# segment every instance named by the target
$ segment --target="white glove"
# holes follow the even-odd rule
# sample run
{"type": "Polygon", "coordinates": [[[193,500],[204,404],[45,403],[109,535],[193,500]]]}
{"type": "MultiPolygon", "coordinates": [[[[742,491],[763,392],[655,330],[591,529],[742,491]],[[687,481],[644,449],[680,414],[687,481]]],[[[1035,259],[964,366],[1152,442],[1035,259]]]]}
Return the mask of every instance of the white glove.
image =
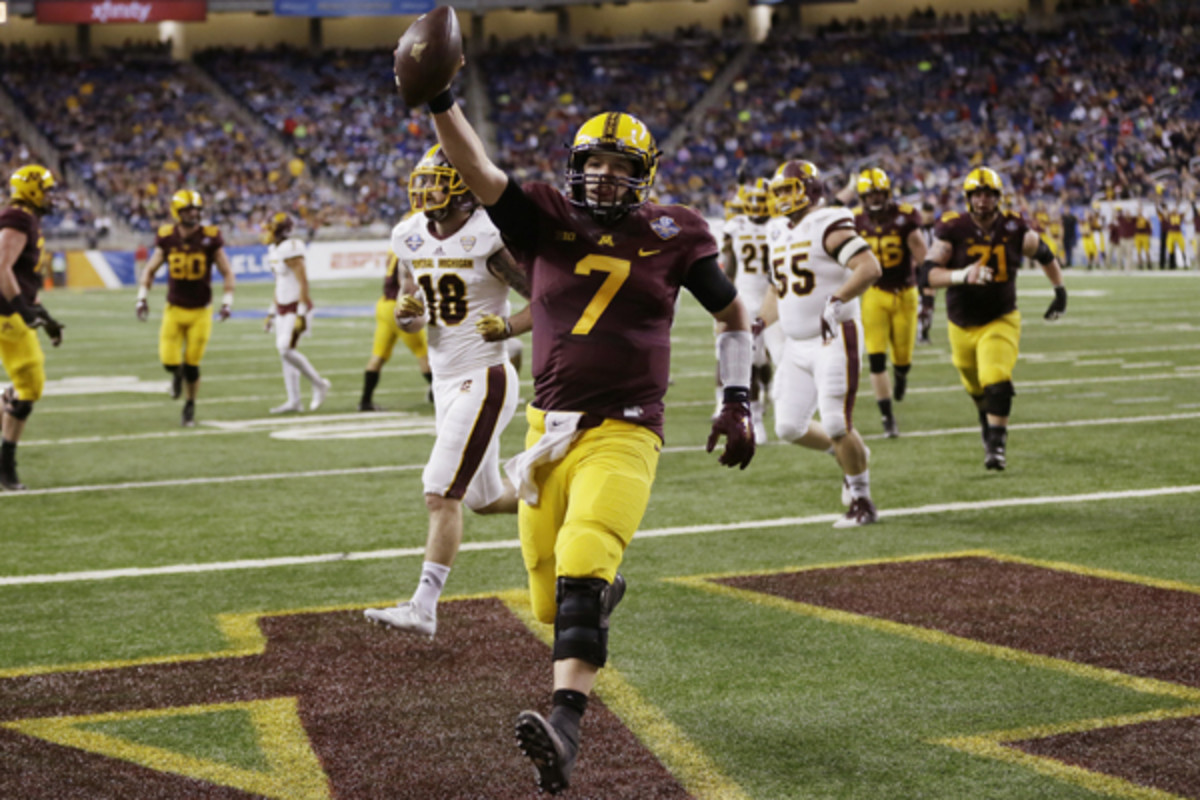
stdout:
{"type": "Polygon", "coordinates": [[[852,309],[836,296],[831,296],[827,301],[821,316],[821,333],[823,342],[828,343],[837,337],[841,324],[853,318],[852,309]]]}
{"type": "Polygon", "coordinates": [[[956,284],[963,284],[978,285],[991,283],[994,277],[994,270],[981,262],[978,262],[967,267],[951,271],[951,283],[956,284]]]}

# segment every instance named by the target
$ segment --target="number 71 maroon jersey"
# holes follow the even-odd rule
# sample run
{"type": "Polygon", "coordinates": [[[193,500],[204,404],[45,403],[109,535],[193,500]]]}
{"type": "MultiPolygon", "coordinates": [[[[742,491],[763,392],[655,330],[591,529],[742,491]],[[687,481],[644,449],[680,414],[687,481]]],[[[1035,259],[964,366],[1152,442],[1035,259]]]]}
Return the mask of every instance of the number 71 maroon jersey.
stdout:
{"type": "Polygon", "coordinates": [[[534,405],[541,410],[583,411],[647,426],[662,437],[663,403],[669,380],[671,330],[678,291],[693,263],[716,255],[718,248],[705,220],[689,208],[646,203],[610,226],[601,226],[549,184],[535,182],[522,187],[538,212],[536,240],[531,240],[527,251],[513,250],[530,274],[532,284],[534,405]]]}

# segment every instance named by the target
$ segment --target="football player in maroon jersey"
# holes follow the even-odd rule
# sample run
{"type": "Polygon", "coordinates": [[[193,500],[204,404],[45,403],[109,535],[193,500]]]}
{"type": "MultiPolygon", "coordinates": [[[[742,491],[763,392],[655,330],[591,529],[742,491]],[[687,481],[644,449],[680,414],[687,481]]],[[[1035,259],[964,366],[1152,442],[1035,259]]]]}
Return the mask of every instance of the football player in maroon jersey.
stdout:
{"type": "Polygon", "coordinates": [[[41,234],[40,220],[51,208],[55,180],[49,169],[32,163],[17,169],[10,178],[11,202],[0,211],[0,359],[13,384],[3,391],[0,452],[0,487],[7,491],[22,491],[27,487],[19,481],[16,468],[16,448],[34,404],[41,396],[45,384],[44,355],[34,329],[43,327],[56,348],[61,342],[63,325],[53,318],[38,301],[41,279],[38,272],[44,240],[41,234]]]}
{"type": "Polygon", "coordinates": [[[211,334],[212,316],[209,310],[212,300],[212,266],[216,265],[224,278],[224,292],[218,316],[222,322],[231,316],[235,279],[219,227],[201,224],[202,197],[198,192],[184,189],[176,192],[171,199],[171,212],[177,223],[161,225],[157,232],[156,246],[141,275],[135,310],[138,321],[147,321],[149,314],[147,297],[157,271],[164,263],[168,264],[167,302],[160,330],[159,351],[161,362],[172,375],[172,396],[178,398],[186,387],[186,399],[181,416],[182,426],[195,426],[194,411],[200,377],[200,365],[211,334]]]}
{"type": "Polygon", "coordinates": [[[946,212],[935,228],[935,240],[922,267],[922,280],[935,287],[946,287],[948,326],[953,361],[962,382],[977,407],[985,449],[985,468],[995,470],[1006,469],[1007,426],[1015,393],[1011,377],[1017,360],[1022,319],[1016,304],[1016,278],[1022,256],[1037,260],[1054,288],[1055,297],[1043,317],[1054,321],[1066,311],[1067,295],[1059,262],[1039,235],[1019,214],[998,209],[1003,186],[997,173],[985,166],[972,170],[963,181],[968,213],[946,212]]]}
{"type": "Polygon", "coordinates": [[[527,450],[505,465],[522,499],[519,512],[521,544],[536,618],[555,625],[552,711],[545,717],[535,711],[521,711],[515,724],[519,745],[537,769],[540,788],[555,793],[566,787],[579,750],[580,722],[599,670],[606,663],[609,617],[626,588],[617,567],[646,509],[662,445],[663,399],[669,380],[670,334],[678,290],[686,286],[719,323],[718,349],[725,403],[714,419],[708,450],[726,438],[721,465],[747,467],[755,447],[748,406],[752,343],[749,316],[717,260],[718,246],[702,216],[682,206],[660,206],[648,201],[660,154],[645,123],[625,113],[602,113],[581,125],[568,154],[565,191],[538,181],[521,186],[488,158],[482,143],[447,89],[429,103],[441,145],[473,193],[482,201],[513,253],[529,272],[532,286],[534,399],[527,409],[527,450]]]}

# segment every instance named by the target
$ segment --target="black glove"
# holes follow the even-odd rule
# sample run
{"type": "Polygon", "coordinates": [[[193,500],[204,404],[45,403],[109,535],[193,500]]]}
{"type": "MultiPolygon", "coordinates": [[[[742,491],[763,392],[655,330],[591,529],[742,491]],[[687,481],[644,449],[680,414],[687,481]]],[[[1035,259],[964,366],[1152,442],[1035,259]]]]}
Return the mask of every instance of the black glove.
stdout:
{"type": "Polygon", "coordinates": [[[23,295],[19,293],[14,298],[9,301],[12,308],[20,315],[27,326],[32,328],[37,326],[36,304],[31,304],[27,302],[23,295]]]}
{"type": "Polygon", "coordinates": [[[1067,307],[1067,293],[1064,286],[1057,286],[1053,288],[1055,296],[1053,300],[1044,315],[1044,319],[1051,321],[1058,319],[1065,311],[1067,307]]]}
{"type": "Polygon", "coordinates": [[[725,389],[725,398],[720,412],[713,421],[710,435],[707,442],[706,451],[712,452],[722,434],[726,437],[725,447],[719,458],[719,463],[727,467],[739,466],[742,470],[747,467],[753,458],[756,446],[749,403],[749,390],[741,387],[730,387],[725,389]]]}
{"type": "Polygon", "coordinates": [[[43,327],[45,330],[53,346],[58,347],[63,341],[62,331],[65,325],[55,320],[43,306],[39,304],[35,304],[33,308],[36,318],[34,327],[43,327]]]}

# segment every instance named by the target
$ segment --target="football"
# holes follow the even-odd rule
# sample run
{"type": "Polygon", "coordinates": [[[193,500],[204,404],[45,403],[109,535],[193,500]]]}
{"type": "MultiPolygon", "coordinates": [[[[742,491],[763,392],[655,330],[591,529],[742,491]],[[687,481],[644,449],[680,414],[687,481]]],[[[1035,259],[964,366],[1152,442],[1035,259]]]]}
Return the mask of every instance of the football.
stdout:
{"type": "Polygon", "coordinates": [[[413,107],[425,104],[449,86],[462,63],[462,41],[460,27],[454,9],[448,6],[440,6],[416,19],[403,34],[394,53],[394,72],[397,87],[406,105],[413,107]]]}

